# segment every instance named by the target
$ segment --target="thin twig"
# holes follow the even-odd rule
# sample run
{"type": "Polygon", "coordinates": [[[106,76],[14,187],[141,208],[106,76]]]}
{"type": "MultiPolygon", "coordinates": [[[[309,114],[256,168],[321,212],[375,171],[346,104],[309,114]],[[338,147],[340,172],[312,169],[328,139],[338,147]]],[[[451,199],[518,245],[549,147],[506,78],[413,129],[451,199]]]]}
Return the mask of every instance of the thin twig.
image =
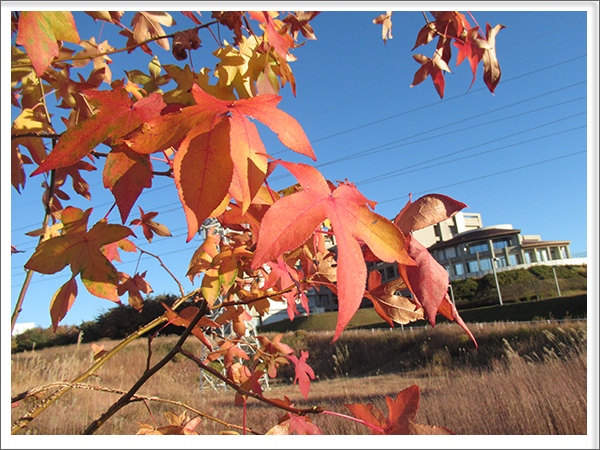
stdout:
{"type": "Polygon", "coordinates": [[[165,266],[160,257],[144,250],[138,247],[138,250],[142,253],[144,253],[157,259],[163,268],[168,272],[178,285],[181,293],[183,297],[185,294],[185,292],[182,285],[181,284],[178,280],[166,266],[165,266]]]}
{"type": "MultiPolygon", "coordinates": [[[[164,322],[168,321],[166,313],[139,329],[123,340],[112,349],[99,359],[87,370],[70,383],[79,383],[90,377],[112,357],[129,344],[147,332],[164,322]]],[[[51,404],[71,389],[68,385],[63,387],[49,397],[45,399],[32,410],[18,419],[11,429],[11,434],[15,434],[22,430],[51,404]]],[[[175,310],[190,298],[194,297],[200,289],[197,289],[186,295],[181,297],[173,304],[172,309],[175,310]]]]}
{"type": "Polygon", "coordinates": [[[242,388],[215,369],[205,364],[198,358],[194,354],[183,349],[179,349],[179,353],[195,362],[198,367],[208,372],[212,375],[218,378],[225,383],[239,394],[243,396],[254,398],[262,402],[278,408],[298,415],[315,414],[319,414],[324,411],[322,407],[314,407],[306,409],[300,409],[284,405],[278,402],[242,388]]]}
{"type": "Polygon", "coordinates": [[[130,389],[130,390],[121,397],[99,418],[95,420],[84,430],[82,434],[87,435],[92,434],[110,418],[121,409],[130,403],[133,396],[145,383],[150,378],[170,361],[180,351],[182,346],[200,320],[208,311],[208,304],[204,300],[197,313],[172,349],[157,363],[149,370],[146,371],[130,389]]]}
{"type": "MultiPolygon", "coordinates": [[[[79,56],[74,56],[57,59],[54,60],[50,63],[52,64],[69,61],[84,60],[90,60],[93,58],[95,58],[118,53],[125,51],[133,50],[137,48],[157,40],[168,38],[173,38],[175,35],[175,33],[171,34],[160,36],[150,38],[140,43],[130,46],[122,48],[104,52],[93,55],[79,56]]],[[[206,28],[213,24],[218,23],[218,20],[217,20],[195,27],[195,29],[199,29],[206,28]]],[[[31,67],[31,64],[16,64],[11,66],[11,68],[24,68],[31,67]]]]}
{"type": "MultiPolygon", "coordinates": [[[[59,382],[55,382],[47,385],[29,390],[11,398],[11,403],[21,400],[34,395],[54,388],[67,387],[75,389],[84,389],[110,393],[117,394],[126,394],[124,390],[80,383],[59,382]]],[[[228,427],[243,430],[242,426],[228,423],[210,415],[200,411],[180,401],[167,399],[161,397],[141,395],[135,395],[131,398],[131,402],[138,401],[150,401],[164,403],[179,406],[207,419],[228,427]]],[[[249,429],[247,430],[257,435],[261,433],[249,429]]]]}

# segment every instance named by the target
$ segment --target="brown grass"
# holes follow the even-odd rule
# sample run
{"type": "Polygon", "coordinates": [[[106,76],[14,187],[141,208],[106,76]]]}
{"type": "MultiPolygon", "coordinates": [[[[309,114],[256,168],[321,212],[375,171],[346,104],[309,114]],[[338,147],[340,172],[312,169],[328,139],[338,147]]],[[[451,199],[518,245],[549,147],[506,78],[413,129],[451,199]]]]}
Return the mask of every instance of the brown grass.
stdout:
{"type": "MultiPolygon", "coordinates": [[[[585,339],[570,346],[556,346],[556,335],[548,332],[548,343],[543,353],[520,356],[505,340],[502,358],[497,359],[488,368],[466,367],[458,368],[450,363],[452,356],[442,346],[422,368],[407,372],[365,377],[343,377],[312,382],[308,403],[304,401],[297,387],[275,380],[264,394],[271,398],[282,398],[285,394],[299,407],[319,405],[330,411],[348,414],[345,403],[371,403],[387,414],[385,396],[395,397],[400,390],[417,383],[421,390],[421,403],[416,419],[418,423],[444,426],[460,434],[552,435],[587,434],[587,356],[585,339]]],[[[242,425],[242,408],[233,406],[233,391],[199,390],[199,371],[190,361],[179,355],[140,389],[139,394],[156,396],[185,402],[196,409],[232,424],[242,425]]],[[[91,365],[91,352],[88,345],[78,349],[75,345],[13,355],[11,371],[12,395],[52,382],[73,379],[91,365]]],[[[78,434],[118,398],[117,394],[77,389],[71,391],[52,405],[30,424],[27,432],[31,434],[78,434]]],[[[123,350],[86,383],[116,389],[128,389],[144,371],[146,364],[147,341],[139,340],[123,350]]],[[[184,408],[163,403],[147,402],[153,416],[141,401],[127,406],[100,429],[97,434],[134,434],[139,428],[138,422],[153,424],[153,417],[159,426],[166,425],[163,411],[182,412],[184,408]]],[[[280,411],[253,400],[248,402],[248,427],[260,433],[266,432],[284,414],[280,411]]],[[[370,434],[369,429],[357,423],[321,414],[313,420],[327,434],[370,434]]],[[[166,353],[176,337],[156,338],[153,347],[153,363],[166,353]]],[[[206,418],[196,429],[203,434],[214,434],[227,428],[206,418]]],[[[40,399],[28,398],[12,411],[13,421],[32,408],[40,399]]],[[[191,341],[186,348],[199,354],[199,344],[191,341]]],[[[569,330],[569,323],[559,327],[569,330]]],[[[107,349],[115,343],[105,342],[107,349]]]]}

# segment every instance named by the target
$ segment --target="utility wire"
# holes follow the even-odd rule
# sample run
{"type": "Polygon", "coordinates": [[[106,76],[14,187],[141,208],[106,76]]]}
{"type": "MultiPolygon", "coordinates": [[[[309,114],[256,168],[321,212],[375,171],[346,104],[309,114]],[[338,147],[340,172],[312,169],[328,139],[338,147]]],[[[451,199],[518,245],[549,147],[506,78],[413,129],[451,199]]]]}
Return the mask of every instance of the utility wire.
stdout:
{"type": "Polygon", "coordinates": [[[579,129],[583,129],[587,126],[585,125],[580,126],[538,137],[500,147],[461,157],[431,165],[418,168],[414,167],[440,159],[441,159],[453,154],[456,154],[486,145],[507,138],[505,137],[487,142],[484,144],[480,144],[436,158],[407,167],[406,167],[377,176],[366,179],[355,183],[356,186],[367,184],[418,171],[423,170],[441,165],[450,163],[485,154],[504,149],[543,139],[561,134],[579,129]]]}
{"type": "MultiPolygon", "coordinates": [[[[581,151],[575,152],[569,154],[556,157],[536,162],[489,174],[467,180],[465,180],[454,183],[415,193],[413,195],[417,195],[429,193],[440,190],[445,188],[480,180],[526,168],[557,160],[562,159],[584,153],[588,153],[586,149],[581,151]]],[[[379,202],[378,204],[386,203],[402,199],[408,197],[408,195],[400,197],[397,197],[379,202]]]]}
{"type": "MultiPolygon", "coordinates": [[[[353,127],[349,129],[316,139],[310,141],[313,143],[320,142],[335,137],[354,131],[387,121],[411,113],[435,106],[439,106],[440,102],[435,102],[390,116],[385,117],[381,119],[361,125],[353,127]]],[[[514,81],[514,80],[540,72],[560,65],[569,63],[581,58],[587,57],[587,53],[564,61],[560,62],[532,71],[503,80],[503,84],[514,81]]],[[[485,86],[477,89],[469,91],[469,92],[444,99],[444,103],[446,103],[473,93],[486,89],[485,86]]],[[[289,149],[285,149],[273,154],[274,155],[289,151],[289,149]]]]}

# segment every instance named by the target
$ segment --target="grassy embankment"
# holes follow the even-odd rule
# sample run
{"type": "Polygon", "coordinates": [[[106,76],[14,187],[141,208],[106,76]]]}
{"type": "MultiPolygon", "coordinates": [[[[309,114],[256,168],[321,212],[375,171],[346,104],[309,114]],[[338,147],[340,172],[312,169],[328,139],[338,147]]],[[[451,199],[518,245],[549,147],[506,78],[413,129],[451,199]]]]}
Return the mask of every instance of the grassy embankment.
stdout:
{"type": "MultiPolygon", "coordinates": [[[[490,306],[458,311],[465,322],[472,323],[503,321],[529,321],[537,319],[549,319],[582,318],[587,317],[587,294],[580,294],[572,296],[565,296],[543,300],[490,306]]],[[[259,327],[259,332],[282,332],[302,330],[309,331],[334,331],[337,320],[337,312],[332,312],[298,317],[291,321],[287,319],[259,327]]],[[[373,308],[359,309],[346,328],[348,330],[368,328],[389,328],[389,324],[378,315],[373,308]]],[[[426,326],[426,321],[418,321],[406,326],[426,326]]],[[[444,323],[449,321],[443,317],[439,315],[436,319],[437,323],[444,323]]]]}

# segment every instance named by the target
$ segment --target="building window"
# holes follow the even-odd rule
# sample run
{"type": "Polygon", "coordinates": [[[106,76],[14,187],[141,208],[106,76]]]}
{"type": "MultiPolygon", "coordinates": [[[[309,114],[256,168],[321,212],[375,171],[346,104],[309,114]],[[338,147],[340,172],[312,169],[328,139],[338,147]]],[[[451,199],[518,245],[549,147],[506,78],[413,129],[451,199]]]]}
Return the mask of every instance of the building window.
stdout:
{"type": "Polygon", "coordinates": [[[478,252],[484,252],[488,251],[488,247],[487,243],[482,243],[480,244],[473,244],[468,246],[468,249],[469,253],[474,254],[478,252]]]}
{"type": "Polygon", "coordinates": [[[450,247],[445,249],[445,254],[446,258],[451,258],[456,256],[456,254],[455,247],[450,247]]]}
{"type": "Polygon", "coordinates": [[[512,266],[521,264],[519,262],[519,256],[515,254],[512,254],[510,255],[509,256],[510,265],[512,266]]]}
{"type": "Polygon", "coordinates": [[[462,263],[458,263],[454,265],[454,269],[456,273],[456,275],[462,275],[464,272],[463,264],[462,263]]]}
{"type": "Polygon", "coordinates": [[[529,252],[525,252],[525,260],[526,264],[531,264],[532,260],[531,262],[531,253],[529,252]]]}
{"type": "Polygon", "coordinates": [[[548,261],[548,255],[546,250],[544,249],[540,250],[538,250],[538,260],[541,261],[548,261]]]}
{"type": "Polygon", "coordinates": [[[498,239],[493,241],[493,248],[496,249],[501,249],[505,247],[510,247],[511,245],[511,239],[509,238],[501,238],[503,239],[498,239]]]}
{"type": "Polygon", "coordinates": [[[468,269],[469,273],[476,272],[480,271],[478,261],[469,261],[468,264],[468,269]]]}
{"type": "Polygon", "coordinates": [[[567,256],[566,247],[561,247],[560,250],[561,255],[562,259],[567,259],[567,256]]]}
{"type": "Polygon", "coordinates": [[[481,259],[480,262],[481,270],[492,270],[491,259],[487,258],[488,259],[481,259]]]}

